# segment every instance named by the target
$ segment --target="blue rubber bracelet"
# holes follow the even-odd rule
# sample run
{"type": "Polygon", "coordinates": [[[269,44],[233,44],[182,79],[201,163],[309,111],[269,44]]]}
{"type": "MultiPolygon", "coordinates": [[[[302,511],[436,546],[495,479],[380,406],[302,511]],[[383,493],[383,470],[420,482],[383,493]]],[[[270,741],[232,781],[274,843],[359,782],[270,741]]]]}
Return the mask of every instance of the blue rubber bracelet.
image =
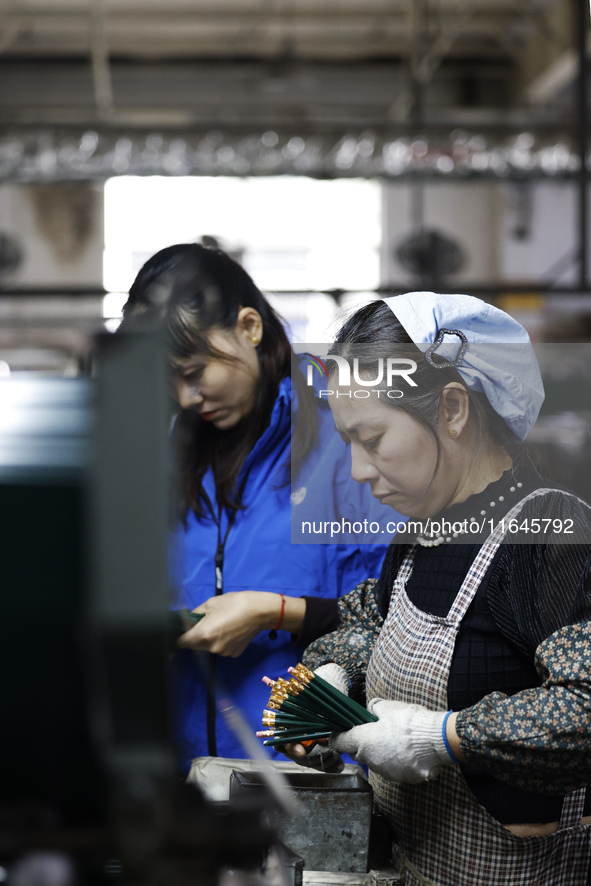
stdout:
{"type": "Polygon", "coordinates": [[[442,739],[446,749],[450,757],[453,762],[459,764],[460,761],[457,759],[452,750],[448,741],[446,733],[446,727],[449,716],[454,712],[451,710],[446,713],[446,714],[443,720],[442,725],[442,739]]]}

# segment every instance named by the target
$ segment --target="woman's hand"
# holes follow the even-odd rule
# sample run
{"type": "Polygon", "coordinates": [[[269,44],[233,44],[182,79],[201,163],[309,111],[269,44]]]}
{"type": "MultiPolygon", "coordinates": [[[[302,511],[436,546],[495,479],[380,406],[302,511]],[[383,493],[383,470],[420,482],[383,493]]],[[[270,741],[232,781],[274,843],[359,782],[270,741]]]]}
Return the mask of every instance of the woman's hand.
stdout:
{"type": "Polygon", "coordinates": [[[340,753],[346,753],[390,781],[401,783],[417,783],[437,777],[444,765],[451,765],[454,761],[443,738],[443,729],[446,728],[446,741],[453,748],[456,742],[450,743],[450,732],[455,733],[454,720],[443,712],[432,711],[420,705],[378,699],[374,699],[368,707],[379,718],[377,722],[357,726],[345,732],[333,734],[329,741],[330,747],[340,753]]]}
{"type": "Polygon", "coordinates": [[[339,753],[332,749],[325,742],[313,742],[308,748],[300,743],[291,742],[284,745],[276,745],[274,749],[283,754],[289,759],[305,767],[328,773],[340,773],[345,766],[339,753]]]}
{"type": "MultiPolygon", "coordinates": [[[[252,591],[248,590],[239,592],[230,592],[210,598],[193,611],[207,615],[200,622],[180,637],[178,641],[179,647],[211,652],[224,656],[235,657],[239,656],[260,631],[276,628],[280,618],[283,604],[281,594],[252,591]]],[[[285,597],[281,629],[296,633],[301,629],[305,612],[306,603],[303,598],[285,597]]]]}

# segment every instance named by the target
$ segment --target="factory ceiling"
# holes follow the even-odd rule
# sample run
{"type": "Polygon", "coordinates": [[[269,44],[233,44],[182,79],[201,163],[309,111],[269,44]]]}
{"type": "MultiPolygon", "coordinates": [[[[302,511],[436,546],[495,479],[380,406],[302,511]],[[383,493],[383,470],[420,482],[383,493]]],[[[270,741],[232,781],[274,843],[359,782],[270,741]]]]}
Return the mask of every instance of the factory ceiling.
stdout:
{"type": "MultiPolygon", "coordinates": [[[[82,168],[86,153],[109,155],[110,170],[150,172],[161,164],[164,143],[171,172],[224,171],[224,156],[243,160],[227,171],[284,172],[264,151],[280,147],[283,165],[301,157],[301,172],[339,173],[326,167],[327,154],[338,152],[347,138],[356,161],[389,155],[393,173],[408,141],[422,135],[428,139],[480,138],[497,147],[527,131],[540,149],[561,147],[568,153],[574,118],[573,86],[577,72],[577,13],[587,0],[126,0],[12,0],[0,14],[0,176],[8,177],[28,153],[37,155],[31,177],[39,176],[39,151],[60,149],[82,168]],[[137,171],[139,138],[144,166],[137,171]]],[[[364,172],[344,160],[340,171],[364,172]]],[[[379,163],[365,172],[384,172],[379,163]]]]}

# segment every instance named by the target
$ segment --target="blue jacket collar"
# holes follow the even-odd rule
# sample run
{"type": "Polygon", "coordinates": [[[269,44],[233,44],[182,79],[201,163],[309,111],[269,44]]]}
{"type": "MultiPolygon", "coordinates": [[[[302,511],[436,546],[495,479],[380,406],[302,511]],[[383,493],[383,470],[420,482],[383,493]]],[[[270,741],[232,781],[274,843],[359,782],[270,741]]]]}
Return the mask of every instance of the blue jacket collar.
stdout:
{"type": "Polygon", "coordinates": [[[280,383],[277,397],[274,404],[269,424],[253,448],[246,461],[248,465],[272,448],[276,448],[280,441],[290,436],[291,430],[292,378],[286,377],[280,383]]]}

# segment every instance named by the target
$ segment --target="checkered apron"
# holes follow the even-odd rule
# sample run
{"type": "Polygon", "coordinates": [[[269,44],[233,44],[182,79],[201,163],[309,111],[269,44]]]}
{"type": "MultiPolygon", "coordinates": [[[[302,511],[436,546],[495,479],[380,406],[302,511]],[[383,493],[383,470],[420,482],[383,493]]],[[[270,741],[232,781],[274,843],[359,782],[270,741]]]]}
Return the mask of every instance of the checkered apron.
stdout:
{"type": "MultiPolygon", "coordinates": [[[[395,836],[393,859],[399,868],[404,886],[580,886],[585,885],[591,855],[591,825],[581,825],[585,788],[569,793],[564,799],[559,831],[546,837],[518,837],[497,822],[476,800],[468,788],[458,765],[446,766],[436,779],[415,785],[394,784],[371,772],[370,777],[377,804],[392,826],[395,836]]],[[[416,546],[410,549],[395,580],[389,611],[375,647],[367,672],[367,698],[394,699],[422,705],[433,710],[448,710],[447,687],[451,661],[460,624],[502,540],[501,531],[495,530],[480,549],[447,616],[438,617],[417,609],[408,598],[405,587],[412,570],[416,546]]],[[[505,520],[513,519],[527,500],[547,491],[536,490],[511,510],[505,520]]]]}

